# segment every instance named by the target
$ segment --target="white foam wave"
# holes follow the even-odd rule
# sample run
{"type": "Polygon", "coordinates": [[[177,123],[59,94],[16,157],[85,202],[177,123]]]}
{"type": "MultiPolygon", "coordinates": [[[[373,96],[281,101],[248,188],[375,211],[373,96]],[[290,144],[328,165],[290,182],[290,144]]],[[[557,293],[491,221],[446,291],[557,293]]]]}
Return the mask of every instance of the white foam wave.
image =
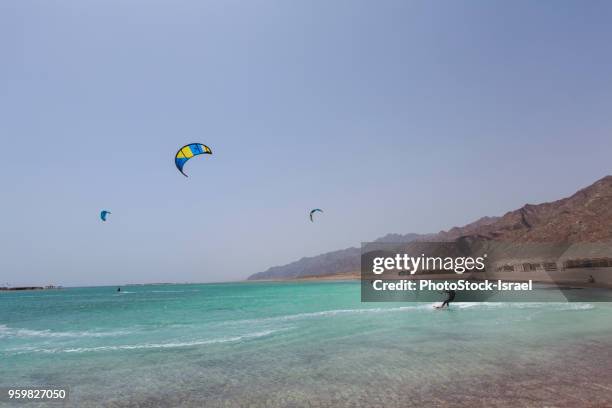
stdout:
{"type": "Polygon", "coordinates": [[[0,338],[7,337],[14,337],[31,338],[35,337],[40,338],[63,338],[102,337],[109,337],[127,335],[133,332],[125,330],[107,331],[68,331],[64,332],[60,331],[42,330],[37,330],[21,328],[12,328],[5,325],[0,325],[0,338]]]}
{"type": "Polygon", "coordinates": [[[514,309],[529,309],[552,310],[557,310],[561,311],[570,310],[589,310],[594,308],[594,305],[587,303],[552,302],[471,302],[467,302],[463,303],[452,303],[452,308],[465,309],[475,308],[480,309],[497,309],[501,308],[514,309]]]}
{"type": "Polygon", "coordinates": [[[179,293],[196,292],[200,292],[197,290],[152,290],[151,293],[179,293]]]}
{"type": "Polygon", "coordinates": [[[312,318],[345,315],[362,314],[377,313],[396,312],[410,310],[433,310],[433,306],[438,304],[436,303],[428,303],[408,306],[385,308],[374,308],[352,309],[338,309],[303,313],[288,315],[277,316],[265,318],[241,320],[232,322],[230,323],[249,323],[260,322],[283,321],[288,321],[312,318]]]}
{"type": "Polygon", "coordinates": [[[288,328],[281,328],[283,329],[268,330],[229,337],[215,339],[197,340],[181,342],[157,343],[150,343],[127,345],[115,345],[91,347],[84,347],[61,349],[23,347],[19,348],[7,349],[6,351],[17,354],[30,353],[82,353],[93,352],[114,351],[129,350],[152,349],[165,349],[189,347],[225,343],[238,342],[245,340],[264,337],[280,331],[288,330],[288,328]]]}
{"type": "MultiPolygon", "coordinates": [[[[324,317],[330,317],[344,315],[398,312],[413,310],[414,311],[431,311],[435,310],[434,306],[439,306],[440,302],[422,304],[424,303],[407,306],[382,308],[342,309],[327,310],[323,311],[277,316],[265,318],[241,320],[230,323],[253,323],[277,321],[288,321],[324,317]]],[[[460,303],[451,303],[451,309],[497,309],[501,308],[516,309],[567,310],[589,310],[594,308],[594,305],[582,303],[543,302],[539,303],[534,302],[530,303],[506,302],[470,302],[460,303]]]]}

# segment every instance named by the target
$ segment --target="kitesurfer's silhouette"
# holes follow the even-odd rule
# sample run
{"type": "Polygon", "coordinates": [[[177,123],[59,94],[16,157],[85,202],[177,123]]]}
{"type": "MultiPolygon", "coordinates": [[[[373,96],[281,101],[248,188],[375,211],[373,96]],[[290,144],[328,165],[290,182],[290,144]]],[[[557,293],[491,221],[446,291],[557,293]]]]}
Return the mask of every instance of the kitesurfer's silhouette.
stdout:
{"type": "Polygon", "coordinates": [[[449,303],[453,301],[455,297],[456,293],[454,290],[446,290],[440,293],[445,293],[447,294],[447,298],[444,301],[438,308],[444,308],[446,305],[447,309],[449,307],[449,303]]]}

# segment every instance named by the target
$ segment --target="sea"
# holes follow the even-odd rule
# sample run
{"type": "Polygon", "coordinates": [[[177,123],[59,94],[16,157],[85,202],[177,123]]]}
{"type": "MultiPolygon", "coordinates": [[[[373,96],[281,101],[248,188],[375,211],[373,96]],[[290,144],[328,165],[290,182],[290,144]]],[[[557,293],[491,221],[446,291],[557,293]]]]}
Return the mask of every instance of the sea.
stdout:
{"type": "Polygon", "coordinates": [[[612,406],[612,303],[453,303],[449,310],[436,310],[433,303],[361,303],[359,282],[251,282],[208,284],[123,286],[120,293],[116,287],[88,287],[38,291],[0,292],[0,387],[69,388],[67,402],[38,402],[33,405],[1,399],[0,406],[139,407],[317,407],[526,406],[612,406]]]}

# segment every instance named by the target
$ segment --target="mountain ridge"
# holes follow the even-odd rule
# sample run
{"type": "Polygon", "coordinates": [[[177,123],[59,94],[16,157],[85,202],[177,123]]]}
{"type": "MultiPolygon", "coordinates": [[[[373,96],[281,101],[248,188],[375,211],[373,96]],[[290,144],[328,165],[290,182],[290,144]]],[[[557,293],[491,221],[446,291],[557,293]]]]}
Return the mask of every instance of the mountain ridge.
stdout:
{"type": "MultiPolygon", "coordinates": [[[[533,242],[592,242],[612,240],[612,176],[609,175],[567,197],[555,201],[538,204],[526,204],[517,210],[509,211],[501,216],[486,216],[461,227],[454,227],[448,230],[430,234],[417,234],[413,233],[403,234],[391,233],[373,241],[381,243],[406,243],[414,241],[451,241],[466,238],[522,243],[533,242]]],[[[286,279],[334,275],[359,272],[360,266],[360,250],[357,246],[325,253],[317,256],[307,257],[285,265],[271,267],[265,271],[251,275],[248,280],[269,279],[286,279]]]]}

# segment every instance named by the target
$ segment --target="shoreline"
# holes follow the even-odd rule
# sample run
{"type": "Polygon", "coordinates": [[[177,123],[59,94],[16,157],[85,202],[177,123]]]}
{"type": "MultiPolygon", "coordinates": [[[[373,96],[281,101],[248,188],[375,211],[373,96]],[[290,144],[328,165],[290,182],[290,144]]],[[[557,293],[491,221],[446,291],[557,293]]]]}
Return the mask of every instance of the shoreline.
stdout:
{"type": "Polygon", "coordinates": [[[0,287],[0,291],[24,291],[43,290],[50,290],[61,289],[61,287],[53,286],[21,286],[19,287],[0,287]]]}
{"type": "MultiPolygon", "coordinates": [[[[485,276],[481,276],[473,274],[441,274],[397,275],[387,275],[386,280],[418,280],[422,279],[435,280],[452,280],[463,279],[481,281],[486,279],[493,280],[501,279],[507,282],[526,282],[530,280],[535,284],[548,284],[566,288],[612,289],[612,271],[599,271],[609,275],[602,279],[599,275],[597,280],[592,284],[584,279],[585,270],[578,270],[573,272],[563,280],[556,280],[550,277],[550,273],[533,273],[528,276],[524,273],[519,275],[511,273],[495,273],[485,276]]],[[[362,277],[360,272],[323,275],[312,275],[294,278],[250,279],[222,282],[175,282],[153,283],[138,283],[86,286],[34,286],[12,287],[0,287],[0,292],[31,291],[41,291],[77,288],[120,287],[154,286],[175,285],[205,285],[239,283],[276,282],[323,282],[346,281],[361,281],[362,277]]],[[[380,275],[372,275],[371,279],[381,279],[380,275]]]]}
{"type": "MultiPolygon", "coordinates": [[[[419,280],[423,279],[434,280],[451,280],[464,279],[478,281],[482,281],[486,279],[492,280],[496,280],[500,279],[507,282],[515,282],[519,283],[531,280],[535,284],[547,284],[565,288],[594,289],[612,289],[612,282],[602,281],[597,281],[593,283],[587,282],[580,276],[579,280],[577,275],[575,279],[559,280],[555,280],[548,276],[544,277],[540,276],[505,276],[502,274],[492,274],[487,276],[448,274],[424,274],[418,275],[392,276],[384,280],[419,280]]],[[[241,282],[322,282],[345,281],[362,281],[361,273],[349,273],[347,274],[339,274],[316,276],[308,276],[293,278],[260,279],[252,280],[245,280],[241,282]]],[[[381,276],[373,276],[372,279],[381,279],[381,276]]]]}

